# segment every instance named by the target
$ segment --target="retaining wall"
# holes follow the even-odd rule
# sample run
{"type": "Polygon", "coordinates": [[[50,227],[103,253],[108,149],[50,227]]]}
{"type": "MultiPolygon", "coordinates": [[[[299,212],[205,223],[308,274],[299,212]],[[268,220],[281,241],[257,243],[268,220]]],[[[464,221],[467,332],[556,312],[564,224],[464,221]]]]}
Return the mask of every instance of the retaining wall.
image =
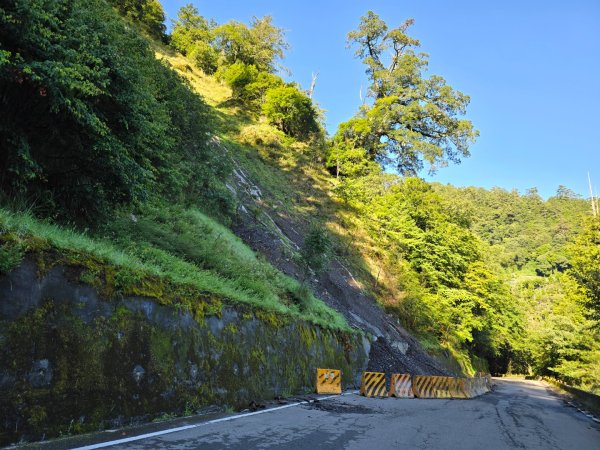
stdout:
{"type": "Polygon", "coordinates": [[[71,267],[57,266],[42,275],[35,261],[29,258],[9,274],[0,278],[0,445],[22,439],[36,439],[126,425],[132,421],[149,420],[163,413],[194,413],[215,405],[243,408],[253,401],[314,391],[315,367],[334,367],[342,370],[344,386],[360,383],[353,377],[365,369],[370,345],[366,337],[327,330],[306,322],[292,320],[274,313],[229,305],[209,296],[197,300],[207,303],[200,314],[162,305],[155,299],[135,296],[109,300],[103,298],[96,288],[73,280],[71,267]]]}

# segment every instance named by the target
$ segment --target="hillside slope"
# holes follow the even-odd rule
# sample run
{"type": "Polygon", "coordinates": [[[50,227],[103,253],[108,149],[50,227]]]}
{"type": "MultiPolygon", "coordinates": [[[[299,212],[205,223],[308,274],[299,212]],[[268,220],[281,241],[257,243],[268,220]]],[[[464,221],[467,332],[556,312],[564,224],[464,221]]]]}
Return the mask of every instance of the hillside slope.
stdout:
{"type": "Polygon", "coordinates": [[[247,111],[233,100],[231,90],[226,86],[191,66],[185,58],[169,49],[155,43],[156,57],[165,59],[176,70],[188,80],[193,88],[214,107],[219,118],[219,136],[216,142],[222,152],[230,158],[234,167],[229,186],[235,193],[237,206],[231,229],[254,250],[265,256],[268,261],[284,273],[296,279],[303,280],[303,271],[297,257],[307,231],[313,222],[326,223],[329,231],[336,241],[335,255],[325,273],[310,277],[308,282],[315,295],[344,316],[349,324],[378,338],[372,349],[369,368],[373,370],[421,374],[442,374],[451,371],[424,351],[420,343],[399,324],[398,318],[389,315],[365,286],[375,283],[368,266],[354,246],[361,244],[352,240],[349,230],[340,225],[341,205],[333,193],[335,182],[325,170],[318,155],[320,150],[306,143],[295,141],[264,122],[253,111],[247,111]]]}

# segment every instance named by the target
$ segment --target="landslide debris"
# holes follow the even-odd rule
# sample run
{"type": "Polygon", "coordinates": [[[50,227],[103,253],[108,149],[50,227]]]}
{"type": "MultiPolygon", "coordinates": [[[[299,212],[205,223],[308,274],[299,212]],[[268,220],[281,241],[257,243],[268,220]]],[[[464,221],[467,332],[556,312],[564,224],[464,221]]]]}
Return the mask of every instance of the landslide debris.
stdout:
{"type": "MultiPolygon", "coordinates": [[[[399,325],[395,319],[385,312],[373,297],[361,290],[353,275],[341,258],[335,256],[324,273],[313,277],[308,281],[313,292],[329,306],[341,313],[352,327],[359,329],[376,338],[371,347],[368,370],[417,374],[448,375],[452,373],[430,355],[426,353],[418,341],[399,325]]],[[[265,256],[269,262],[284,273],[297,279],[302,279],[302,270],[291,254],[301,248],[303,241],[303,232],[308,227],[303,219],[282,208],[275,208],[268,197],[268,191],[251,177],[235,160],[236,167],[231,188],[238,200],[237,220],[232,229],[241,239],[255,251],[265,256]]]]}

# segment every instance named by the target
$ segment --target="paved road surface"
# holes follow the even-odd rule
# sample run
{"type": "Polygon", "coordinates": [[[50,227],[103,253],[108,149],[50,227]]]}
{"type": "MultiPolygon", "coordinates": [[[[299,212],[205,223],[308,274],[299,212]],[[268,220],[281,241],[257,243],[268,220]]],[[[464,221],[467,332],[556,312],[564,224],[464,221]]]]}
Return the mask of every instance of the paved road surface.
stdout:
{"type": "Polygon", "coordinates": [[[564,403],[541,382],[516,380],[496,380],[497,390],[473,400],[369,399],[352,394],[307,405],[302,405],[214,424],[210,424],[187,430],[110,447],[114,449],[241,449],[262,448],[293,449],[379,449],[395,448],[418,449],[566,449],[573,450],[600,449],[600,425],[564,403]]]}

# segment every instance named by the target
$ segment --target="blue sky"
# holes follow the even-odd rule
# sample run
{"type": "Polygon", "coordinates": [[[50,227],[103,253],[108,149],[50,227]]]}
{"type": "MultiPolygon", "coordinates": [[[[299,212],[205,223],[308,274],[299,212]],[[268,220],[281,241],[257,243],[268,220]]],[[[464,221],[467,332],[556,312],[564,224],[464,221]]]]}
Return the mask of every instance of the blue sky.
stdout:
{"type": "MultiPolygon", "coordinates": [[[[471,156],[460,164],[441,169],[432,177],[422,174],[426,179],[461,186],[516,188],[522,193],[528,188],[536,186],[543,197],[553,196],[558,185],[562,184],[587,197],[587,175],[589,171],[600,195],[600,142],[596,134],[600,127],[600,0],[544,1],[417,1],[391,0],[385,1],[331,0],[314,1],[276,0],[251,1],[233,0],[205,1],[191,0],[202,15],[222,23],[232,19],[248,23],[253,16],[272,15],[277,26],[284,28],[291,47],[283,64],[292,70],[292,79],[308,89],[312,72],[320,72],[314,97],[326,112],[328,130],[332,133],[340,122],[347,120],[355,113],[360,103],[359,89],[368,85],[363,66],[345,46],[345,34],[357,27],[360,17],[370,8],[393,28],[408,18],[416,19],[408,34],[422,41],[421,50],[429,54],[429,73],[443,76],[451,86],[472,97],[467,116],[482,135],[471,149],[471,156]]],[[[175,18],[178,9],[190,0],[162,0],[169,20],[175,18]]]]}

